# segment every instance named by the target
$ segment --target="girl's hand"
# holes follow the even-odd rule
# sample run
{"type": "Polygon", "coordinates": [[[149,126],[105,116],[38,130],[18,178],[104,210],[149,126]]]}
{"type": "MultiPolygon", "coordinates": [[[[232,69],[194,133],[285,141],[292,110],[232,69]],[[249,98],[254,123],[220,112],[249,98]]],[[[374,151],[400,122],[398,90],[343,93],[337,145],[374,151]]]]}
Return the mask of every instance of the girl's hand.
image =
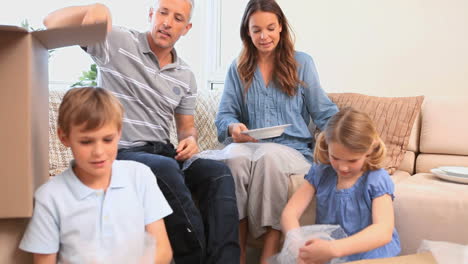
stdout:
{"type": "MultiPolygon", "coordinates": [[[[308,264],[310,263],[317,264],[325,263],[333,258],[337,257],[332,241],[330,241],[319,239],[312,239],[307,241],[304,246],[299,249],[299,255],[298,259],[308,264]]],[[[297,262],[300,263],[302,262],[297,262]]]]}
{"type": "Polygon", "coordinates": [[[252,142],[258,142],[258,140],[248,135],[240,133],[243,131],[245,131],[249,129],[242,123],[234,123],[229,125],[229,133],[231,136],[233,140],[233,142],[237,143],[252,142]]]}

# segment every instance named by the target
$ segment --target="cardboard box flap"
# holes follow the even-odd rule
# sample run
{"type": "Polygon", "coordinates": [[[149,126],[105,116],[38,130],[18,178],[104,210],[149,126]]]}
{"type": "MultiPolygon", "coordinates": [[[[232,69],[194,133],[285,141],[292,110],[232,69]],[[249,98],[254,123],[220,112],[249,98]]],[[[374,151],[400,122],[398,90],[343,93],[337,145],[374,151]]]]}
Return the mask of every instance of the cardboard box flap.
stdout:
{"type": "Polygon", "coordinates": [[[80,26],[69,27],[48,29],[49,30],[35,31],[30,33],[36,38],[48,49],[53,49],[62,47],[75,45],[86,46],[105,40],[106,35],[107,31],[107,23],[99,23],[99,24],[80,26]]]}
{"type": "Polygon", "coordinates": [[[27,30],[21,27],[8,25],[0,25],[0,31],[4,31],[19,32],[26,32],[24,33],[28,32],[27,30]]]}

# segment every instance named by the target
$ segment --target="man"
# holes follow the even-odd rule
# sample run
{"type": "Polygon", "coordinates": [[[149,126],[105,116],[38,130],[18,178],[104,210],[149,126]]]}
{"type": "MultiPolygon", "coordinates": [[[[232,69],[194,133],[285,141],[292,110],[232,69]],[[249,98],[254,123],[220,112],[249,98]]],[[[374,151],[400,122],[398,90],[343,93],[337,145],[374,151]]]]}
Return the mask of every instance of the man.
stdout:
{"type": "Polygon", "coordinates": [[[84,6],[67,7],[51,13],[45,18],[44,23],[48,28],[103,22],[108,22],[108,34],[105,42],[83,48],[94,60],[99,68],[99,85],[109,90],[120,99],[125,109],[124,125],[117,158],[138,161],[148,165],[156,176],[160,188],[174,211],[165,221],[176,263],[239,263],[238,223],[234,183],[229,170],[223,163],[211,160],[197,159],[186,171],[181,171],[179,164],[198,152],[197,137],[193,116],[197,91],[195,79],[191,70],[177,55],[174,45],[181,36],[187,34],[192,26],[190,21],[193,10],[193,0],[159,0],[149,13],[151,28],[148,32],[142,33],[120,27],[112,26],[111,14],[106,6],[99,4],[84,6]],[[174,118],[179,142],[176,150],[169,142],[169,131],[174,118]],[[198,199],[198,209],[194,204],[191,193],[198,199]]]}

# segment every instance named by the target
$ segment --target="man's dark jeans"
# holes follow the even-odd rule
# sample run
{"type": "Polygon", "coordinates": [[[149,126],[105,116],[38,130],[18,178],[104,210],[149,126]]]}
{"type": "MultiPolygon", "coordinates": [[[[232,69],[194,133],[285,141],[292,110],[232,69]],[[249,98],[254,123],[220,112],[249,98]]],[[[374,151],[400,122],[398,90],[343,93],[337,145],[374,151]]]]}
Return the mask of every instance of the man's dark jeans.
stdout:
{"type": "Polygon", "coordinates": [[[176,264],[190,264],[233,263],[238,264],[240,260],[240,252],[238,238],[238,214],[236,202],[234,182],[229,169],[224,163],[212,160],[198,159],[186,170],[182,171],[178,162],[173,158],[155,154],[160,152],[154,150],[152,145],[148,145],[131,149],[120,150],[117,159],[138,161],[150,167],[155,175],[160,188],[174,212],[165,218],[165,223],[173,251],[176,264]],[[192,194],[197,201],[198,209],[192,199],[192,194]]]}

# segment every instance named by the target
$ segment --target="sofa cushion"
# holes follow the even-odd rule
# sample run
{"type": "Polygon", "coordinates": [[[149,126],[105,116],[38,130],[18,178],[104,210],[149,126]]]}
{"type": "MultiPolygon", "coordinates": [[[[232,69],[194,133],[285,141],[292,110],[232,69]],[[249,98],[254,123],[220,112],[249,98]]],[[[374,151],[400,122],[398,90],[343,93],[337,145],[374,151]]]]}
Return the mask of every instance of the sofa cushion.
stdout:
{"type": "Polygon", "coordinates": [[[408,97],[377,97],[354,93],[330,93],[329,96],[332,101],[335,102],[340,109],[344,107],[352,107],[363,112],[367,113],[374,122],[380,135],[387,147],[388,154],[385,163],[385,168],[392,174],[399,166],[404,156],[415,119],[420,111],[424,96],[408,97]]]}
{"type": "MultiPolygon", "coordinates": [[[[222,93],[222,90],[199,89],[198,92],[197,100],[194,117],[195,125],[198,135],[198,143],[200,151],[211,149],[219,149],[224,146],[218,142],[217,133],[217,129],[215,125],[215,119],[219,104],[222,93]]],[[[178,143],[175,123],[174,121],[170,129],[170,142],[176,147],[178,143]]]]}
{"type": "Polygon", "coordinates": [[[419,253],[388,258],[368,259],[348,262],[344,263],[346,264],[437,264],[437,263],[434,257],[431,253],[432,252],[423,252],[419,253]]]}
{"type": "MultiPolygon", "coordinates": [[[[413,125],[410,135],[409,142],[407,148],[407,150],[417,153],[419,152],[420,131],[421,129],[421,111],[416,118],[413,125]]],[[[424,106],[424,101],[421,107],[422,110],[424,106]]]]}
{"type": "Polygon", "coordinates": [[[434,154],[430,154],[420,153],[417,158],[416,163],[416,173],[420,173],[429,172],[432,168],[436,168],[440,166],[468,166],[468,156],[454,155],[434,154]]]}
{"type": "Polygon", "coordinates": [[[410,177],[412,175],[406,171],[405,171],[398,169],[391,175],[391,178],[394,184],[396,184],[401,181],[405,179],[410,177]]]}
{"type": "Polygon", "coordinates": [[[467,134],[468,136],[467,108],[468,96],[440,96],[438,97],[428,97],[422,108],[422,118],[420,142],[420,151],[423,153],[468,155],[468,145],[467,134]]]}
{"type": "Polygon", "coordinates": [[[68,166],[70,161],[73,157],[70,149],[64,146],[60,141],[57,135],[57,128],[58,110],[62,99],[66,91],[62,90],[50,90],[49,93],[49,176],[54,176],[60,173],[65,170],[68,166]]]}
{"type": "Polygon", "coordinates": [[[400,170],[408,172],[410,174],[414,174],[416,159],[416,153],[412,151],[408,150],[407,150],[404,155],[404,157],[399,166],[398,170],[400,170]]]}
{"type": "Polygon", "coordinates": [[[395,187],[395,198],[394,202],[395,214],[395,224],[400,236],[402,250],[402,254],[410,254],[415,253],[422,240],[445,241],[462,244],[468,244],[468,228],[466,228],[468,216],[468,185],[444,181],[429,173],[420,173],[407,178],[397,183],[395,187]]]}

